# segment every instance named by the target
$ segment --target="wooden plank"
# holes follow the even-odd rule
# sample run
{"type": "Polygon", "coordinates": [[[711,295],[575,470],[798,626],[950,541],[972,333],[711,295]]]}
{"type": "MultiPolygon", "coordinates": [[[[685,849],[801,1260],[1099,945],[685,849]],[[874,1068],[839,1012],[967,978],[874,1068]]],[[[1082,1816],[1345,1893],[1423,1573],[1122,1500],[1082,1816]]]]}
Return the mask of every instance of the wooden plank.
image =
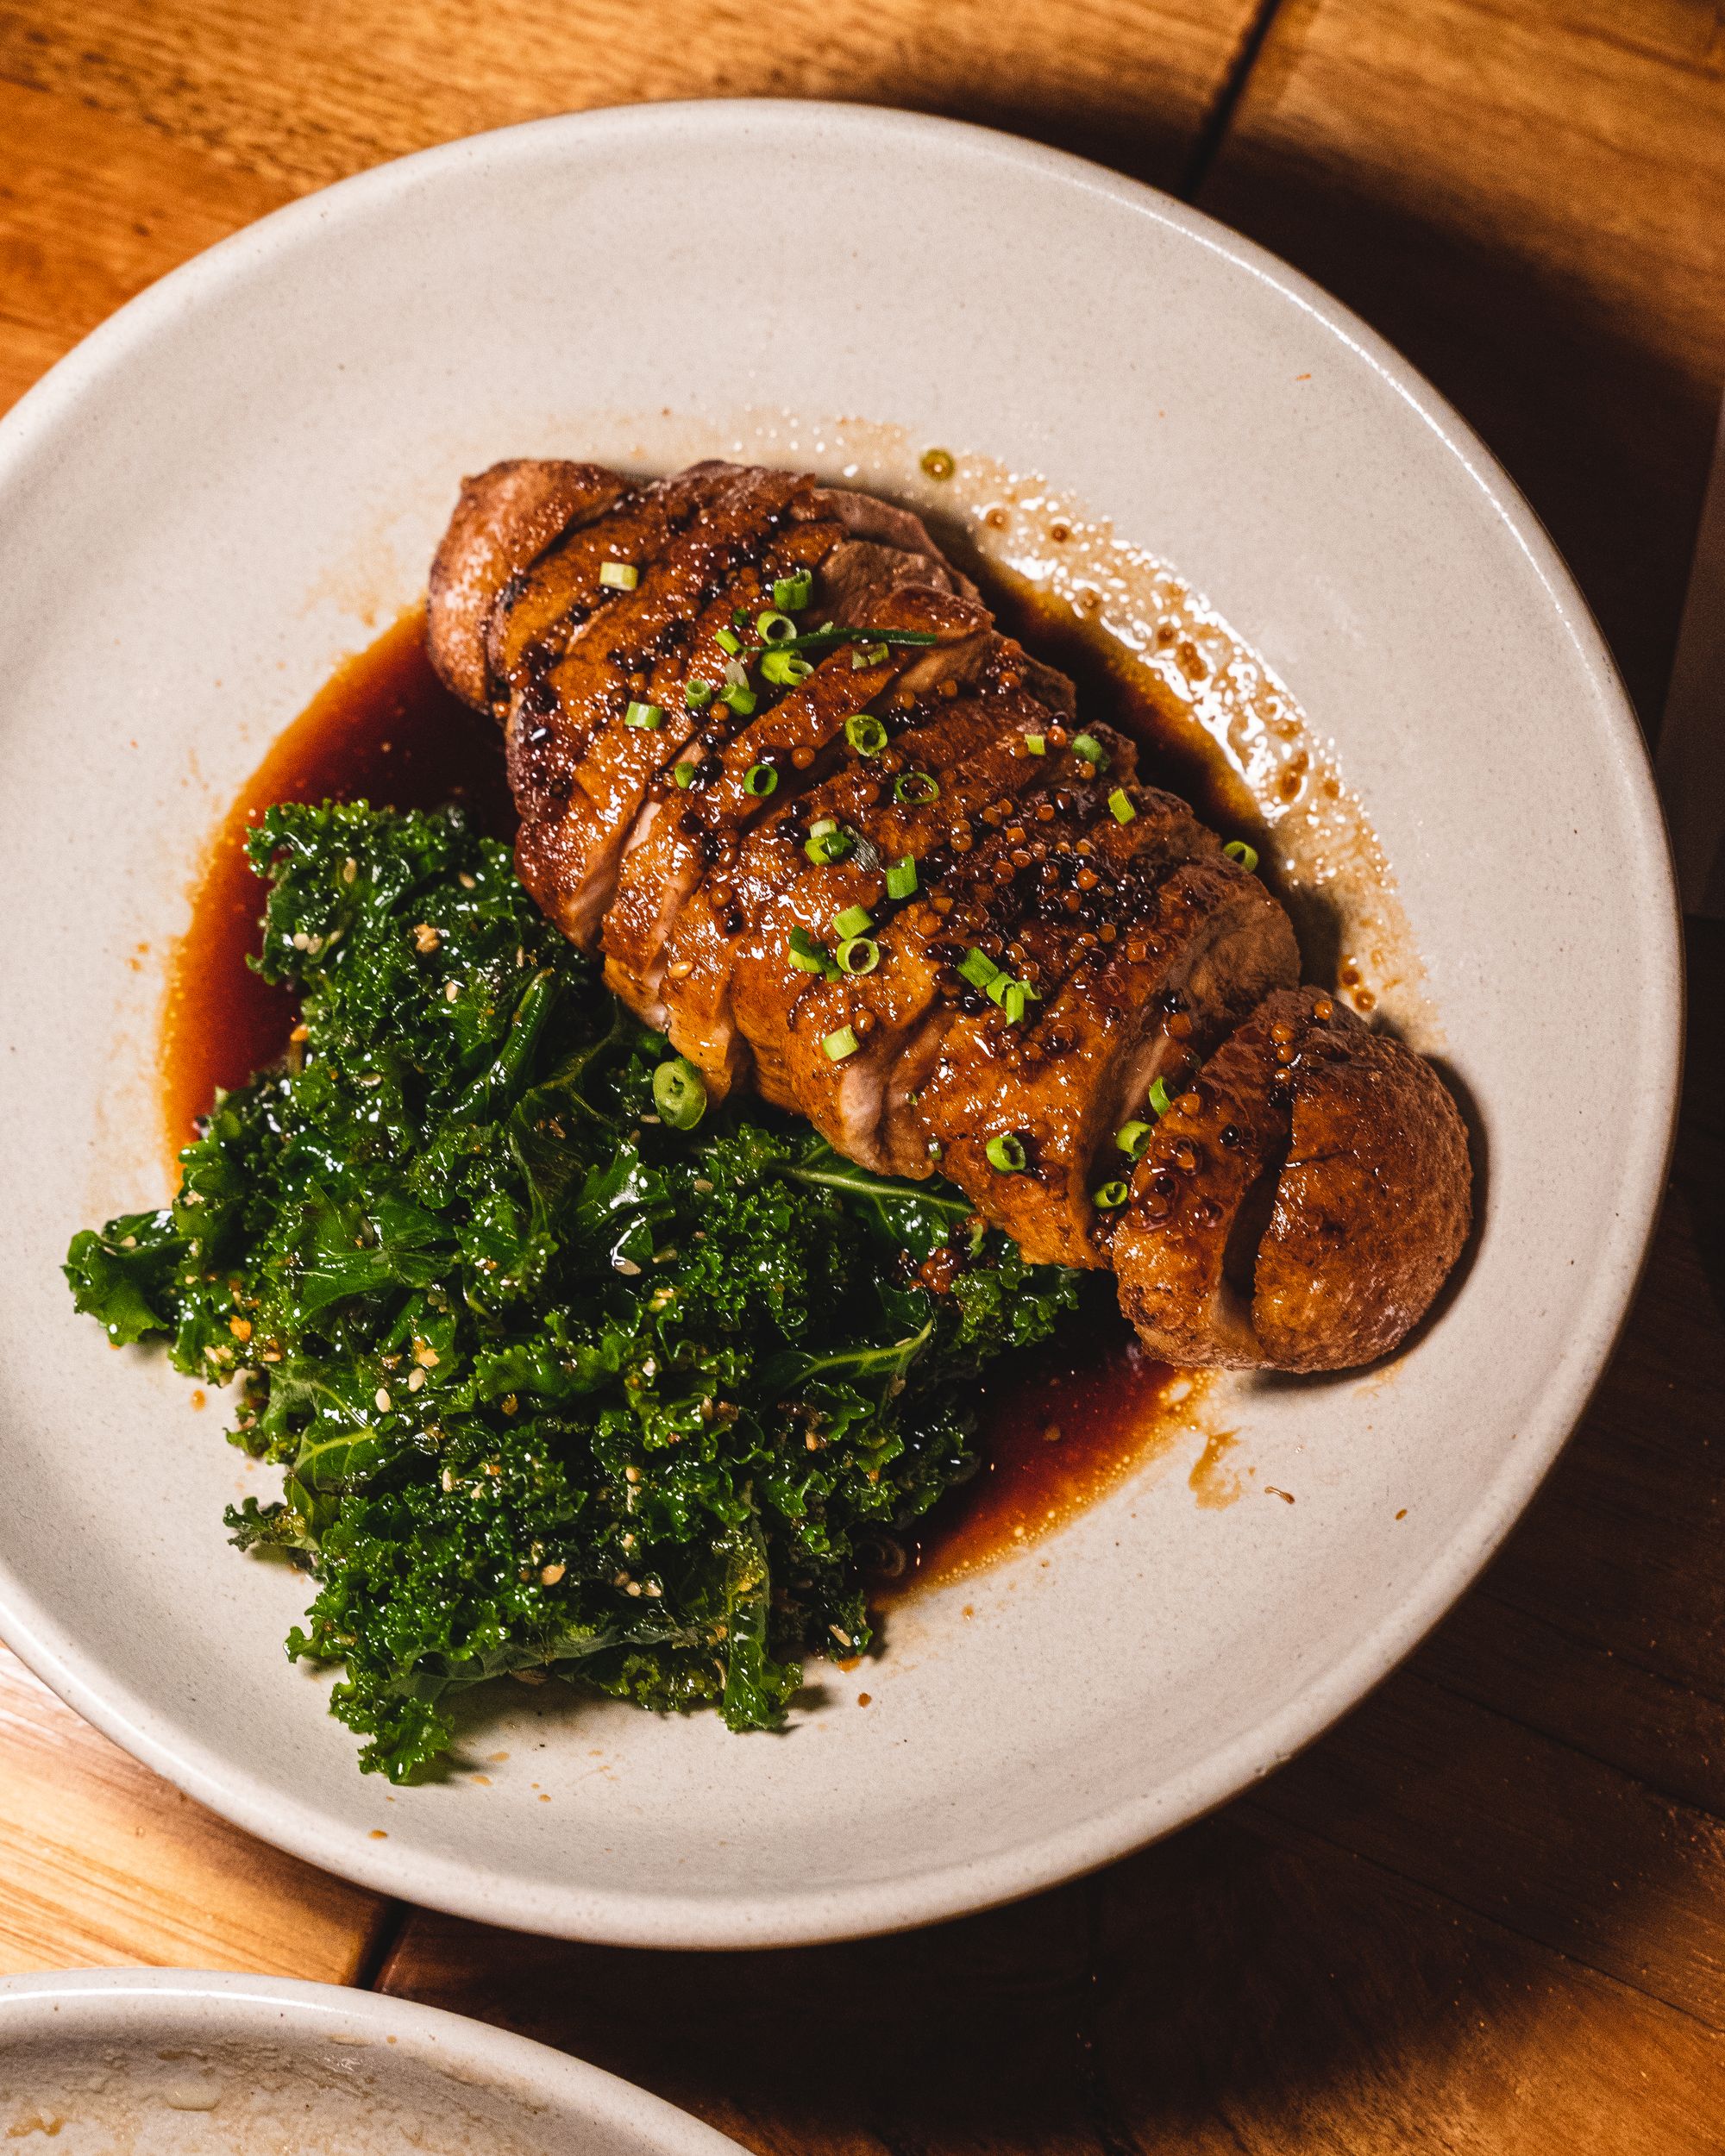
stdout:
{"type": "Polygon", "coordinates": [[[1576,1438],[1491,1571],[1418,1657],[1419,1670],[1450,1689],[1623,1771],[1674,1800],[1725,1817],[1725,1334],[1713,1282],[1725,1278],[1725,1094],[1717,1079],[1725,1055],[1725,924],[1690,922],[1688,933],[1690,1040],[1684,1105],[1666,1207],[1624,1341],[1576,1438]]]}
{"type": "Polygon", "coordinates": [[[1719,2029],[1725,2028],[1725,1822],[1659,1796],[1639,1781],[1408,1671],[1391,1682],[1325,1740],[1265,1785],[1250,1802],[1264,1816],[1302,1827],[1719,2029]]]}
{"type": "Polygon", "coordinates": [[[203,1809],[120,1751],[65,1707],[7,1651],[0,1651],[0,1973],[64,1966],[147,1964],[263,1971],[334,1982],[354,1981],[378,1935],[386,1903],[254,1839],[203,1809]]]}
{"type": "Polygon", "coordinates": [[[0,173],[0,410],[15,400],[55,359],[138,291],[184,260],[279,204],[286,191],[168,141],[154,131],[96,114],[71,100],[0,82],[0,135],[7,152],[0,173]]]}
{"type": "Polygon", "coordinates": [[[1205,1824],[1096,1877],[1016,1908],[902,1939],[736,1959],[555,1946],[421,1913],[411,1918],[380,1980],[386,1990],[485,2017],[591,2059],[681,2102],[757,2151],[835,2156],[916,2150],[963,2156],[1015,2149],[1144,2156],[1382,2156],[1388,2150],[1446,2156],[1636,2156],[1714,2152],[1725,2093],[1725,2046],[1700,2025],[1309,1837],[1253,1830],[1236,1813],[1205,1824]]]}
{"type": "Polygon", "coordinates": [[[1255,0],[1070,0],[1019,12],[1007,35],[995,0],[832,0],[815,21],[791,0],[717,0],[696,12],[631,0],[510,0],[478,10],[458,0],[422,0],[413,8],[367,0],[341,8],[284,9],[260,0],[82,0],[75,11],[37,5],[0,11],[0,76],[66,93],[300,189],[433,142],[556,111],[639,101],[737,96],[831,97],[947,112],[1081,148],[1151,178],[1176,176],[1227,72],[1255,9],[1255,0]]]}
{"type": "Polygon", "coordinates": [[[1386,333],[1452,397],[1511,468],[1577,568],[1646,717],[1656,714],[1667,674],[1725,358],[1725,53],[1710,0],[1664,0],[1637,9],[1593,0],[1288,0],[1277,11],[1199,200],[1311,272],[1386,333]]]}

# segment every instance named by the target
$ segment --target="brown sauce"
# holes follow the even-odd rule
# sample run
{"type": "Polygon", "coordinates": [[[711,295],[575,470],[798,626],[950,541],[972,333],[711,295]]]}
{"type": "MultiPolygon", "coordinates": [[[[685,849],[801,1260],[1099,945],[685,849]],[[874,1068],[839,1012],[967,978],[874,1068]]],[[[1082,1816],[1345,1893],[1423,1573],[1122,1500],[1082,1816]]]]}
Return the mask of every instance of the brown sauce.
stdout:
{"type": "MultiPolygon", "coordinates": [[[[460,801],[485,831],[507,837],[514,829],[499,730],[444,690],[424,654],[423,611],[415,609],[344,665],[273,746],[220,825],[194,890],[191,922],[171,958],[160,1062],[164,1118],[172,1150],[187,1143],[218,1089],[231,1089],[283,1056],[295,1018],[292,998],[262,981],[246,962],[257,950],[263,890],[245,855],[247,834],[267,807],[278,802],[364,799],[405,809],[460,801]]],[[[1085,1314],[1070,1320],[1056,1342],[983,1380],[982,1469],[944,1499],[905,1545],[906,1568],[880,1596],[960,1576],[1034,1541],[1110,1489],[1181,1426],[1169,1393],[1190,1388],[1189,1377],[1145,1356],[1100,1278],[1089,1283],[1085,1314]]],[[[1144,736],[1151,733],[1147,717],[1132,718],[1125,684],[1106,710],[1144,736]]],[[[1050,650],[1040,607],[1026,624],[1039,650],[1050,650]]]]}
{"type": "Polygon", "coordinates": [[[977,559],[965,564],[1004,632],[1018,637],[1035,656],[1068,674],[1075,681],[1079,711],[1087,724],[1101,720],[1137,741],[1141,748],[1140,778],[1185,799],[1201,821],[1226,837],[1244,837],[1259,851],[1266,880],[1273,880],[1272,836],[1249,789],[1182,707],[1161,688],[1154,675],[1114,640],[1089,624],[1060,598],[1039,590],[992,563],[977,559]]]}
{"type": "Polygon", "coordinates": [[[886,1604],[918,1588],[948,1583],[1037,1540],[1105,1495],[1186,1426],[1179,1402],[1192,1388],[1193,1376],[1150,1357],[1115,1309],[1106,1284],[1097,1282],[1098,1294],[1082,1315],[1070,1319],[1054,1341],[985,1376],[981,1385],[982,1465],[970,1480],[950,1491],[913,1532],[896,1539],[906,1554],[903,1571],[871,1587],[871,1600],[886,1604]]]}
{"type": "Polygon", "coordinates": [[[163,1114],[171,1151],[188,1143],[218,1090],[233,1088],[282,1056],[294,1018],[292,997],[261,980],[246,962],[258,950],[262,890],[245,853],[248,832],[267,808],[278,803],[366,799],[404,808],[429,808],[455,800],[468,808],[482,829],[506,837],[514,828],[498,729],[442,688],[425,655],[423,610],[414,609],[341,667],[301,716],[279,736],[244,787],[216,835],[194,889],[191,924],[170,958],[160,1060],[163,1114]]]}

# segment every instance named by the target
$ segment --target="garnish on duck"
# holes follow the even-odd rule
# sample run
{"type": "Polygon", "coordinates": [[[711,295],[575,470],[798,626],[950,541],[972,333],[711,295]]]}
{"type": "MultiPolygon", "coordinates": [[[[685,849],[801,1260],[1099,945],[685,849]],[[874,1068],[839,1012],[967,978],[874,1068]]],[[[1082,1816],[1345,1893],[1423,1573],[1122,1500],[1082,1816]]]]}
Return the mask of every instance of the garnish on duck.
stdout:
{"type": "Polygon", "coordinates": [[[505,727],[522,881],[542,909],[720,1095],[742,1084],[806,1117],[837,1150],[869,1169],[917,1179],[939,1170],[1034,1261],[1115,1270],[1122,1306],[1154,1352],[1189,1363],[1326,1370],[1370,1362],[1395,1347],[1429,1307],[1466,1238],[1471,1181],[1461,1118],[1431,1066],[1301,982],[1292,924],[1245,859],[1140,774],[1132,742],[1077,714],[1072,684],[1000,633],[975,592],[907,511],[804,475],[712,462],[649,483],[580,462],[502,463],[467,484],[431,573],[430,652],[445,681],[505,727]]]}

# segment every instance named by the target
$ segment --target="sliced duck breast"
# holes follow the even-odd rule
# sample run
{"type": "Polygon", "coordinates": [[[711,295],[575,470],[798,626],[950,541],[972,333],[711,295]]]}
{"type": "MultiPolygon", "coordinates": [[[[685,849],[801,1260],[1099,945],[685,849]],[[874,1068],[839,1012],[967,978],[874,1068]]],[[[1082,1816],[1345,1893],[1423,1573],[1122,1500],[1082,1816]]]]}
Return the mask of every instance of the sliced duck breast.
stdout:
{"type": "Polygon", "coordinates": [[[1323,991],[1308,988],[1270,997],[1224,1044],[1174,1101],[1138,1164],[1112,1245],[1122,1307],[1153,1352],[1183,1363],[1312,1370],[1356,1366],[1389,1351],[1424,1313],[1465,1242],[1470,1215],[1467,1138],[1453,1102],[1429,1066],[1395,1040],[1371,1032],[1323,991]]]}
{"type": "Polygon", "coordinates": [[[1152,830],[1142,853],[1119,870],[1098,856],[1099,878],[1076,918],[1088,939],[1062,987],[1014,1026],[1000,1008],[978,1007],[948,1034],[939,1062],[921,1092],[918,1112],[930,1138],[940,1144],[943,1170],[1039,1261],[1080,1266],[1107,1265],[1109,1213],[1096,1210],[1094,1192],[1129,1175],[1131,1163],[1115,1143],[1122,1126],[1144,1117],[1150,1087],[1225,1036],[1266,993],[1298,980],[1298,950],[1286,915],[1258,881],[1214,850],[1193,859],[1190,815],[1152,830]]]}
{"type": "MultiPolygon", "coordinates": [[[[722,705],[680,754],[686,786],[672,763],[655,786],[630,837],[605,931],[608,982],[654,1024],[665,1022],[660,989],[666,966],[674,956],[714,988],[713,1021],[724,999],[722,982],[710,974],[717,945],[739,932],[725,926],[736,912],[730,889],[745,833],[850,753],[846,726],[895,689],[913,699],[949,680],[960,681],[981,665],[992,632],[989,617],[976,603],[926,585],[905,585],[873,601],[865,624],[872,631],[933,637],[932,644],[848,643],[822,658],[811,676],[758,712],[738,718],[722,705]],[[672,948],[681,914],[704,879],[715,879],[719,897],[672,948]]],[[[729,1031],[710,1057],[710,1075],[720,1084],[731,1060],[729,1031]]],[[[684,1011],[686,1029],[697,1025],[692,1003],[684,1011]]],[[[759,661],[749,682],[765,680],[759,661]]],[[[705,1047],[693,1058],[709,1069],[705,1047]]]]}
{"type": "MultiPolygon", "coordinates": [[[[1032,790],[1048,767],[1026,751],[1026,741],[1060,729],[1061,711],[1037,700],[1021,659],[1002,648],[993,652],[982,676],[953,696],[925,698],[906,711],[900,698],[889,699],[889,721],[905,723],[876,752],[854,754],[790,811],[763,825],[750,840],[733,885],[749,949],[760,961],[731,965],[730,992],[739,1031],[752,1050],[754,1081],[770,1099],[787,1100],[791,1083],[785,1061],[794,1007],[810,985],[812,943],[834,956],[847,936],[865,935],[879,951],[878,935],[904,903],[942,890],[956,861],[955,837],[969,850],[979,814],[1032,790]],[[855,837],[856,845],[834,864],[823,863],[807,843],[812,829],[823,822],[855,837]]],[[[875,964],[866,944],[855,956],[856,963],[875,964]]]]}
{"type": "MultiPolygon", "coordinates": [[[[947,1029],[959,1018],[968,986],[962,969],[971,950],[1007,950],[1036,906],[1036,893],[1049,857],[1102,812],[1100,788],[1109,782],[1093,770],[1088,781],[1073,771],[1011,803],[1021,813],[991,824],[968,811],[959,818],[944,849],[946,862],[932,889],[884,922],[876,936],[880,962],[864,976],[835,981],[812,977],[790,1008],[781,1050],[787,1088],[800,1107],[840,1150],[882,1171],[920,1178],[931,1172],[933,1156],[917,1106],[919,1090],[936,1065],[947,1029]]],[[[1129,764],[1130,744],[1110,736],[1113,754],[1129,764]]],[[[1051,937],[1049,956],[1064,950],[1068,938],[1051,937]]]]}
{"type": "Polygon", "coordinates": [[[637,492],[621,475],[597,465],[553,460],[511,460],[462,481],[458,505],[433,561],[429,586],[428,649],[439,675],[454,693],[480,710],[492,706],[495,690],[486,659],[486,641],[493,615],[506,588],[571,530],[598,517],[637,492]]]}

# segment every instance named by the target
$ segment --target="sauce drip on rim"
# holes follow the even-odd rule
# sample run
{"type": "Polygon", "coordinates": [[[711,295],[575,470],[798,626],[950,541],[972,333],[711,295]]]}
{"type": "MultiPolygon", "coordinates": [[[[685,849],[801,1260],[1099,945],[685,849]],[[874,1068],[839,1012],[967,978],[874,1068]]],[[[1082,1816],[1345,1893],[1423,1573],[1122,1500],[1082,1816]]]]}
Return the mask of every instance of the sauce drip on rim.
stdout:
{"type": "MultiPolygon", "coordinates": [[[[283,1056],[295,1018],[293,999],[261,981],[246,962],[256,950],[263,891],[246,857],[246,837],[266,809],[278,802],[362,799],[408,809],[461,802],[483,831],[507,839],[515,829],[499,728],[444,690],[425,655],[423,611],[415,608],[342,667],[264,757],[218,829],[195,889],[191,923],[171,958],[161,1056],[163,1113],[172,1150],[188,1142],[218,1089],[230,1089],[283,1056]]],[[[1181,1426],[1170,1395],[1190,1379],[1145,1357],[1099,1276],[1088,1285],[1085,1313],[1069,1320],[1057,1340],[983,1382],[979,1472],[947,1495],[916,1530],[895,1539],[870,1587],[875,1601],[960,1576],[1033,1542],[1110,1489],[1181,1426]]],[[[1024,624],[1042,647],[1040,609],[1027,610],[1024,624]]],[[[1152,744],[1159,730],[1141,712],[1136,730],[1152,744]]],[[[1120,692],[1114,707],[1126,724],[1133,724],[1120,692]]]]}

